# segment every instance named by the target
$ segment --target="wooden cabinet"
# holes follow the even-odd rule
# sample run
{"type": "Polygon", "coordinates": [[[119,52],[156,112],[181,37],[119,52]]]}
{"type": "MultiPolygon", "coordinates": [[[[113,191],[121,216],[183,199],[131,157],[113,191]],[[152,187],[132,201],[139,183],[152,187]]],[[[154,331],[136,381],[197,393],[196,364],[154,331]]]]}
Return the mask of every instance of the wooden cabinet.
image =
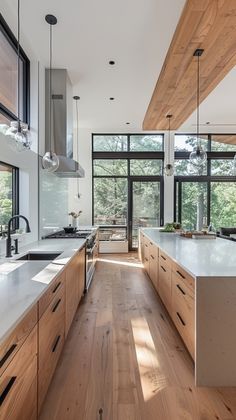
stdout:
{"type": "Polygon", "coordinates": [[[173,271],[172,274],[172,317],[175,324],[181,336],[193,359],[195,358],[195,302],[194,293],[192,289],[187,286],[185,281],[173,271]]]}
{"type": "Polygon", "coordinates": [[[37,324],[31,332],[0,377],[0,420],[37,420],[37,324]]]}
{"type": "Polygon", "coordinates": [[[193,359],[195,358],[195,280],[186,270],[174,261],[163,251],[153,243],[140,231],[140,244],[144,259],[144,267],[152,281],[172,319],[193,359]]]}
{"type": "Polygon", "coordinates": [[[80,300],[83,294],[85,285],[85,248],[83,248],[75,255],[66,269],[66,300],[65,323],[65,335],[67,336],[69,330],[72,322],[80,300]]]}
{"type": "Polygon", "coordinates": [[[158,291],[160,296],[162,300],[169,312],[171,312],[171,308],[172,304],[171,299],[171,266],[169,261],[167,260],[161,259],[159,255],[159,286],[158,291]]]}
{"type": "Polygon", "coordinates": [[[54,298],[56,294],[60,289],[62,286],[64,282],[64,273],[59,273],[59,275],[54,279],[50,285],[47,290],[39,300],[38,304],[39,306],[39,317],[40,319],[42,315],[45,311],[50,303],[54,298]]]}
{"type": "Polygon", "coordinates": [[[139,232],[139,258],[144,265],[144,249],[145,243],[144,245],[145,239],[145,237],[143,233],[141,232],[139,232]]]}
{"type": "Polygon", "coordinates": [[[15,355],[19,350],[37,322],[37,303],[27,314],[8,337],[0,346],[0,376],[4,371],[15,355]]]}
{"type": "Polygon", "coordinates": [[[156,246],[150,242],[149,247],[149,275],[152,282],[156,290],[158,291],[159,287],[159,280],[158,282],[159,276],[158,251],[159,251],[157,246],[156,246]]]}
{"type": "Polygon", "coordinates": [[[38,410],[40,410],[55,369],[64,343],[65,323],[65,300],[64,281],[62,285],[55,295],[53,299],[48,307],[39,321],[39,329],[38,336],[39,340],[38,347],[38,410]]]}

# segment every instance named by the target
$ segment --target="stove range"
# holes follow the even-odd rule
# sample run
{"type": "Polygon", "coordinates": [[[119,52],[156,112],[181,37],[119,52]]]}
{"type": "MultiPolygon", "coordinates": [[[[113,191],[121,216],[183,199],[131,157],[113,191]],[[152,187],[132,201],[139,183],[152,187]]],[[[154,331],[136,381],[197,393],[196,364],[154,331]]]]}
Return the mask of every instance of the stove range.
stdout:
{"type": "Polygon", "coordinates": [[[75,232],[71,233],[65,233],[65,231],[63,230],[44,236],[43,240],[44,239],[70,239],[68,238],[75,239],[85,239],[87,238],[91,235],[92,231],[90,230],[79,230],[75,232]]]}

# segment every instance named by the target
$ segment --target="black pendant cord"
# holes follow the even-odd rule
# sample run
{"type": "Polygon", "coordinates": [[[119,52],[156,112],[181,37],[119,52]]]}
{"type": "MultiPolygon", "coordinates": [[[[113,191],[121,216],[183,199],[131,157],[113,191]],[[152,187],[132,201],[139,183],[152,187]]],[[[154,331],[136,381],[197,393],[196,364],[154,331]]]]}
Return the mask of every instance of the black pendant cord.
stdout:
{"type": "Polygon", "coordinates": [[[17,112],[18,118],[17,117],[18,124],[18,131],[21,132],[20,117],[20,0],[18,0],[18,12],[17,31],[17,72],[17,79],[18,95],[17,99],[18,113],[17,112]]]}
{"type": "Polygon", "coordinates": [[[199,150],[201,146],[201,144],[199,136],[199,120],[200,122],[199,114],[200,96],[200,55],[198,55],[197,58],[197,149],[199,150]]]}
{"type": "Polygon", "coordinates": [[[52,114],[52,74],[52,25],[50,25],[50,57],[49,76],[49,150],[50,156],[52,153],[51,146],[52,128],[51,114],[52,114]]]}
{"type": "Polygon", "coordinates": [[[168,138],[168,164],[170,164],[170,117],[171,119],[170,115],[168,118],[169,122],[169,124],[168,131],[169,129],[168,138]]]}
{"type": "MultiPolygon", "coordinates": [[[[76,132],[77,148],[77,159],[79,163],[79,148],[78,143],[79,145],[78,140],[79,135],[78,132],[78,119],[79,121],[78,114],[78,99],[76,99],[76,132]]],[[[79,178],[77,178],[77,193],[79,199],[80,196],[80,191],[79,178]]]]}

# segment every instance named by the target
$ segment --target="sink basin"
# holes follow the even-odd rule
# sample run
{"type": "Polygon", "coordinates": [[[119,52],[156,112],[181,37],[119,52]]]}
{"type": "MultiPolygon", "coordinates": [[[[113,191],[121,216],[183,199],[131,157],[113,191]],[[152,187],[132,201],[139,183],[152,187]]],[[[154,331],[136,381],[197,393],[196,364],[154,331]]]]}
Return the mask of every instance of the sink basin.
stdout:
{"type": "Polygon", "coordinates": [[[28,252],[28,253],[16,259],[19,260],[37,261],[40,260],[48,260],[52,261],[53,260],[61,254],[61,253],[52,252],[46,253],[28,252]]]}

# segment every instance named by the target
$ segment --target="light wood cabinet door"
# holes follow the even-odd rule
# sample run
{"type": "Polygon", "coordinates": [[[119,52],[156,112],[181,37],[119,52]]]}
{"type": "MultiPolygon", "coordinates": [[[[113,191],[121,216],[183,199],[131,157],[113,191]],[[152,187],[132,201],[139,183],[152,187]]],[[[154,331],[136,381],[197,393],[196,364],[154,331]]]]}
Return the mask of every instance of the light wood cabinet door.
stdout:
{"type": "Polygon", "coordinates": [[[38,410],[40,411],[43,401],[45,397],[54,372],[64,343],[65,319],[65,287],[63,283],[62,286],[59,290],[39,321],[39,331],[38,338],[39,336],[38,350],[39,348],[38,357],[38,410]]]}
{"type": "Polygon", "coordinates": [[[151,243],[149,245],[149,275],[156,290],[158,291],[159,286],[158,283],[159,276],[159,272],[158,251],[158,247],[157,247],[151,243]]]}
{"type": "Polygon", "coordinates": [[[51,302],[54,298],[57,292],[60,290],[63,285],[65,281],[65,273],[63,270],[51,283],[47,290],[39,300],[38,304],[39,306],[39,318],[41,318],[41,317],[51,302]]]}
{"type": "Polygon", "coordinates": [[[194,295],[191,288],[187,287],[185,282],[180,278],[172,271],[172,318],[181,336],[193,359],[195,358],[195,302],[194,295]]]}
{"type": "Polygon", "coordinates": [[[27,338],[8,366],[0,377],[0,420],[37,420],[37,324],[27,338]]]}
{"type": "Polygon", "coordinates": [[[84,293],[85,285],[86,267],[86,251],[85,247],[79,251],[78,258],[78,303],[79,303],[84,293]]]}
{"type": "Polygon", "coordinates": [[[158,291],[161,298],[169,313],[171,313],[171,308],[172,304],[171,299],[171,268],[169,264],[164,260],[159,257],[159,284],[158,291]]]}
{"type": "Polygon", "coordinates": [[[19,323],[13,331],[7,338],[0,346],[0,376],[4,371],[15,355],[19,350],[25,341],[29,334],[37,323],[37,304],[35,304],[26,315],[19,323]]]}

